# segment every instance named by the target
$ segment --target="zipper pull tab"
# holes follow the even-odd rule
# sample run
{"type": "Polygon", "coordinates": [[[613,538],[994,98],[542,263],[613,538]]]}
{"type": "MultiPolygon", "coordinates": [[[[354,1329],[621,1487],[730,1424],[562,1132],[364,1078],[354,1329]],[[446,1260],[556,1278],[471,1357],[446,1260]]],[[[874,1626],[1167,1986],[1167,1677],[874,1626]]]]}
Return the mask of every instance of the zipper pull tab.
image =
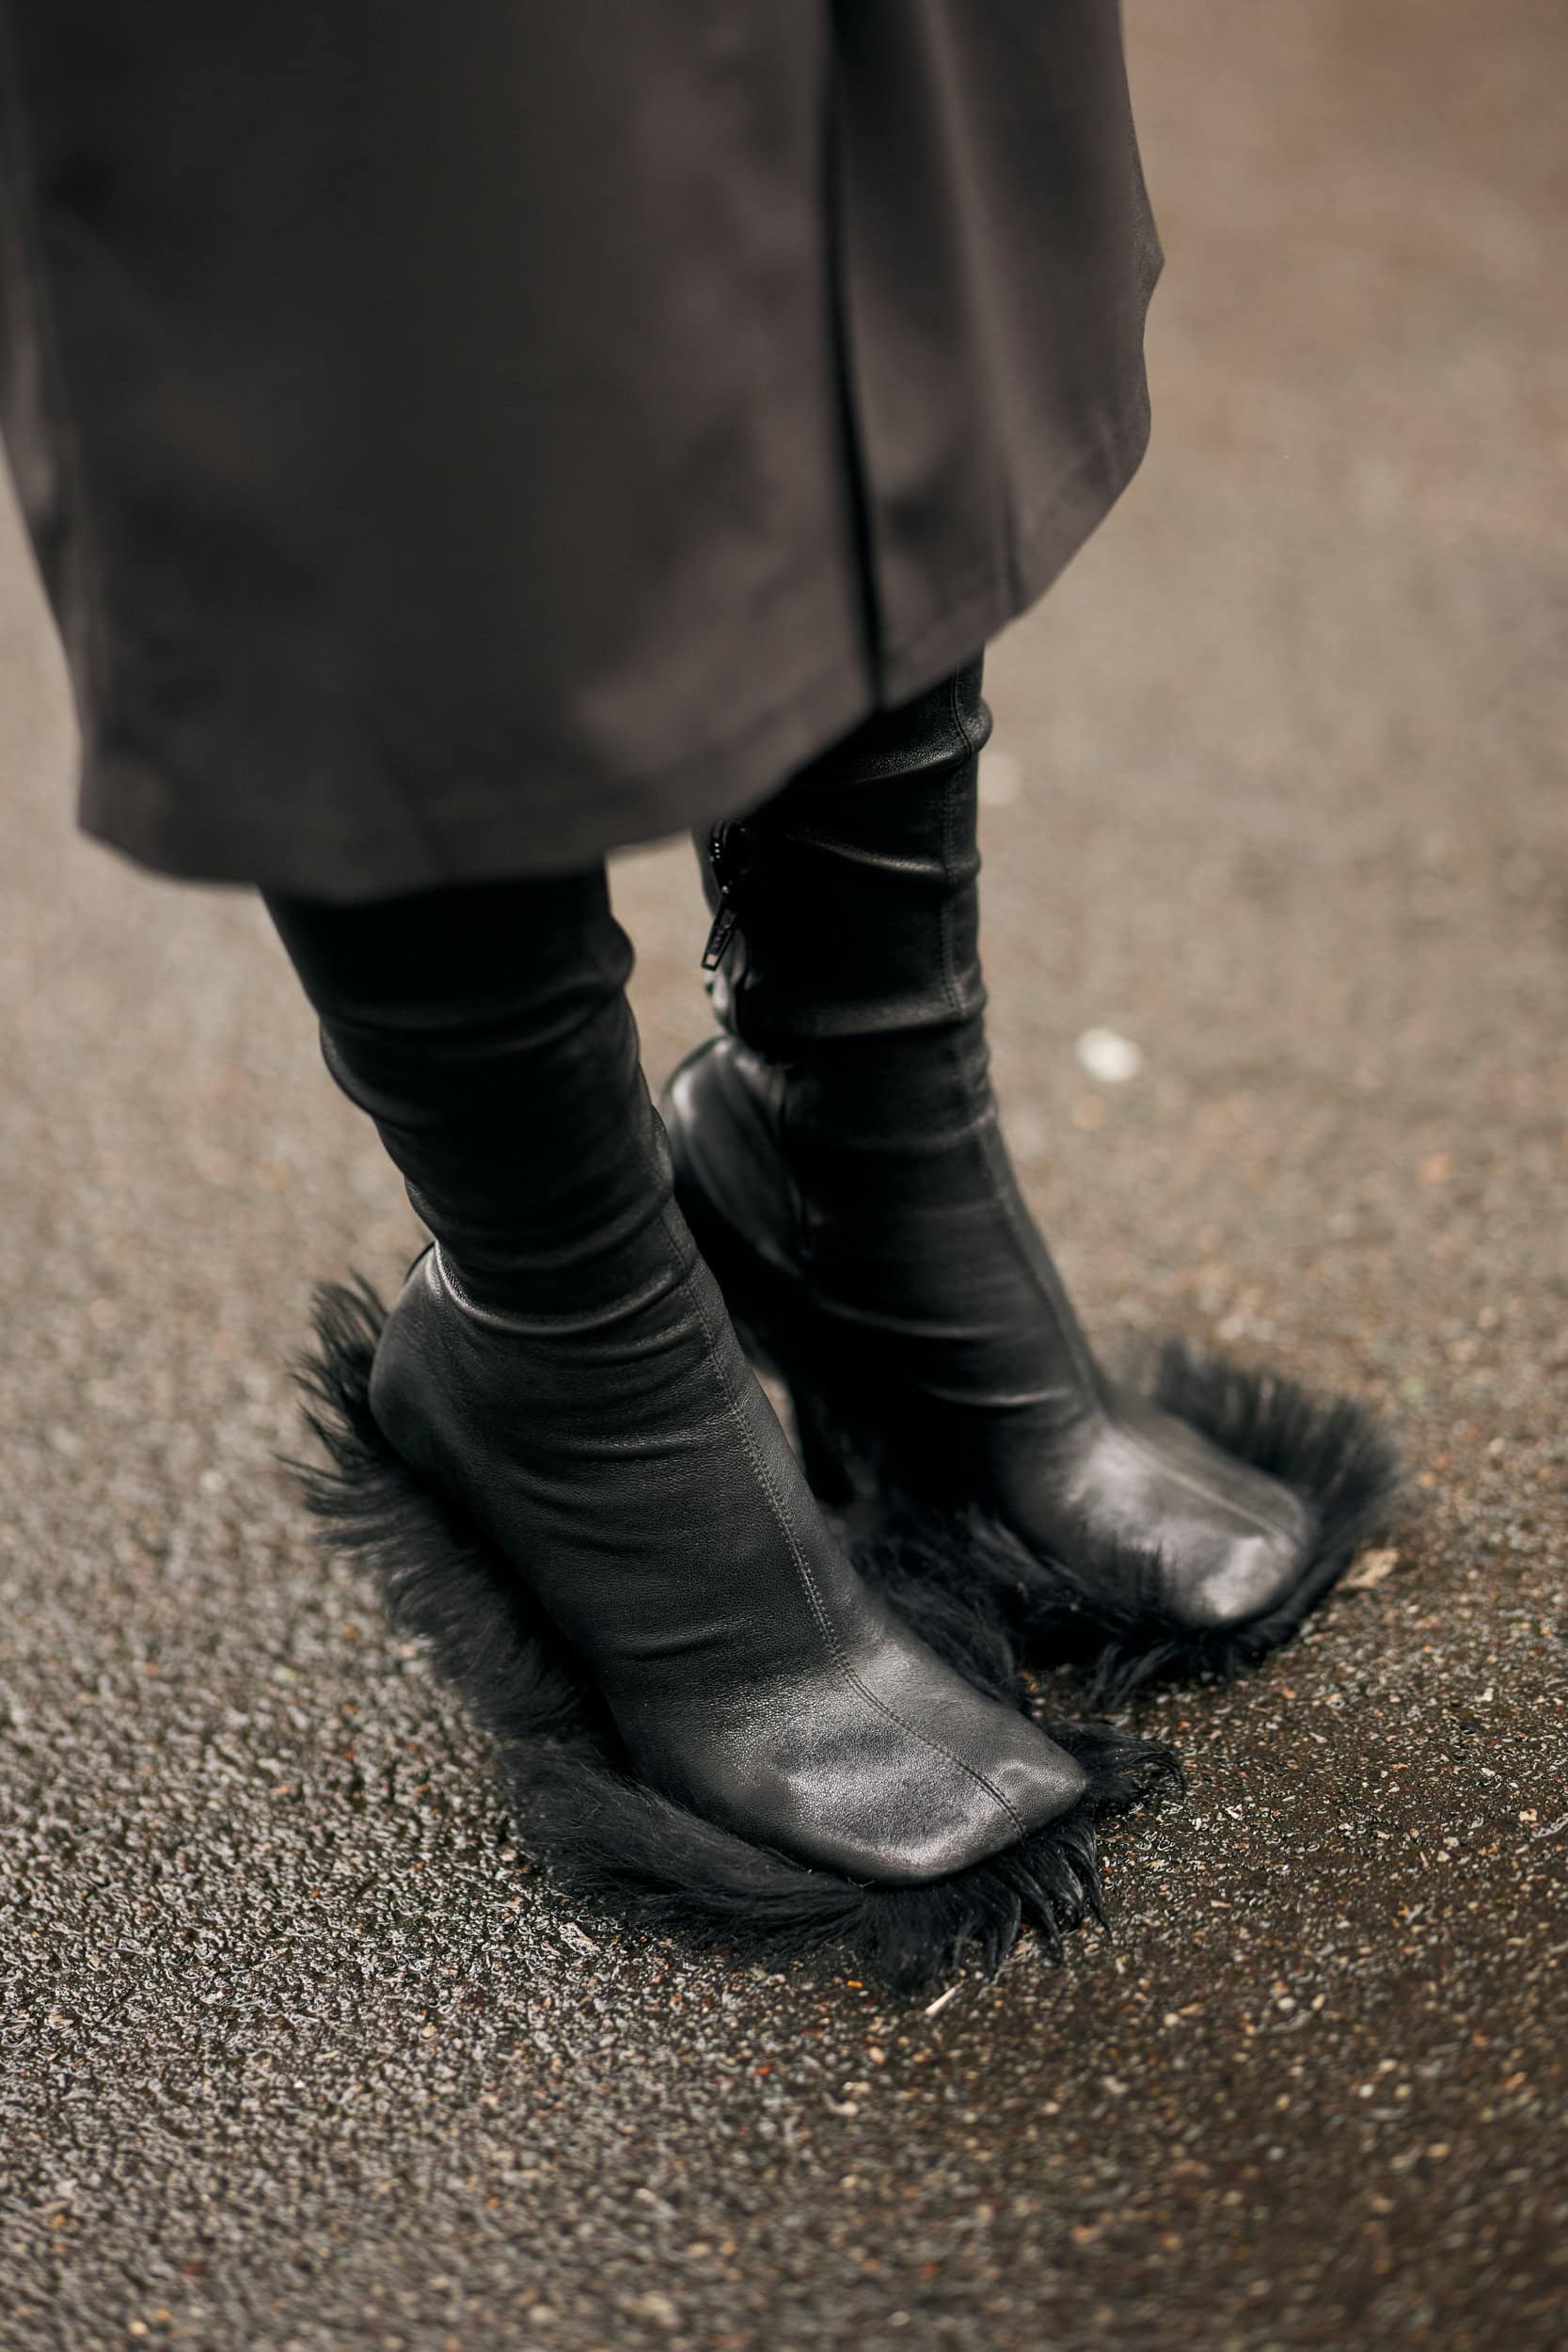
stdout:
{"type": "Polygon", "coordinates": [[[735,851],[744,845],[744,829],[736,822],[717,824],[710,832],[708,845],[709,862],[717,881],[719,903],[702,958],[702,970],[711,973],[719,970],[738,926],[739,913],[736,901],[737,882],[744,868],[736,866],[735,851]]]}
{"type": "Polygon", "coordinates": [[[721,900],[708,935],[702,960],[702,970],[709,973],[717,971],[721,963],[737,927],[738,919],[734,908],[725,900],[721,900]]]}

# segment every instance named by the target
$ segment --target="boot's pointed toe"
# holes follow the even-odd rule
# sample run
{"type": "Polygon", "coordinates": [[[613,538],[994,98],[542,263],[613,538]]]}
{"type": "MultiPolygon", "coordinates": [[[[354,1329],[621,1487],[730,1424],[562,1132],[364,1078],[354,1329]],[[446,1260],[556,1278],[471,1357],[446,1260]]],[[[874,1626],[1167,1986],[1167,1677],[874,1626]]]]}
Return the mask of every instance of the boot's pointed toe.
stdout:
{"type": "Polygon", "coordinates": [[[1227,1630],[1266,1617],[1296,1588],[1310,1557],[1310,1544],[1275,1535],[1260,1534],[1195,1546],[1191,1556],[1173,1559],[1167,1588],[1167,1605],[1173,1614],[1200,1631],[1227,1630]]]}
{"type": "Polygon", "coordinates": [[[1108,1389],[1111,1410],[1089,1419],[1067,1438],[1032,1484],[1017,1480],[1009,1502],[1019,1531],[1041,1554],[1068,1554],[1085,1541],[1106,1597],[1129,1614],[1140,1608],[1195,1632],[1212,1633],[1265,1618],[1295,1590],[1312,1559],[1318,1530],[1315,1515],[1298,1496],[1278,1481],[1222,1452],[1191,1427],[1131,1396],[1108,1389]]]}
{"type": "Polygon", "coordinates": [[[862,1883],[909,1887],[953,1879],[1006,1852],[1073,1811],[1090,1785],[1085,1768],[1025,1718],[971,1690],[905,1635],[908,1651],[900,1680],[920,1680],[930,1715],[942,1718],[941,1731],[906,1719],[877,1692],[874,1661],[864,1661],[852,1680],[824,1677],[810,1692],[791,1691],[792,1727],[771,1719],[752,1727],[736,1724],[703,1755],[642,1756],[642,1772],[696,1809],[812,1865],[862,1883]]]}
{"type": "Polygon", "coordinates": [[[989,1765],[989,1779],[1011,1815],[1030,1831],[1046,1826],[1067,1814],[1084,1798],[1090,1778],[1082,1764],[1050,1740],[1021,1719],[1008,1719],[1007,1737],[999,1739],[989,1765]]]}

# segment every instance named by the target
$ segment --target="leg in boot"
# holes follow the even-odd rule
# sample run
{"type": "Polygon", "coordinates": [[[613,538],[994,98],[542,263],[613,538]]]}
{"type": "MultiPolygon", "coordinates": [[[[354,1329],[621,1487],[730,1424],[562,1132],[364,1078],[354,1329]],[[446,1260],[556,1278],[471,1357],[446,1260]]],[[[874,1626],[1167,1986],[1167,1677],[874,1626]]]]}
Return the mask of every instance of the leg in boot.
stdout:
{"type": "Polygon", "coordinates": [[[990,725],[977,664],[915,702],[863,726],[745,822],[721,827],[707,848],[714,1004],[725,1033],[677,1072],[665,1103],[682,1202],[739,1319],[790,1381],[820,1474],[834,1427],[873,1455],[880,1484],[985,1515],[996,1572],[1037,1624],[1078,1620],[1122,1679],[1167,1663],[1227,1664],[1283,1639],[1345,1565],[1389,1485],[1387,1450],[1354,1407],[1312,1408],[1294,1390],[1168,1363],[1165,1404],[1117,1389],[1101,1374],[1021,1194],[1004,1147],[989,1079],[977,939],[976,763],[990,725]]]}
{"type": "MultiPolygon", "coordinates": [[[[389,1477],[435,1515],[404,1524],[393,1546],[461,1538],[486,1560],[548,1624],[606,1717],[640,1803],[627,1816],[627,1874],[675,1882],[738,1866],[736,1848],[786,1874],[764,1895],[798,1928],[788,1897],[833,1876],[836,1933],[880,1893],[901,1898],[934,1887],[963,1935],[967,1884],[989,1920],[1013,1916],[1017,1888],[998,1905],[997,1885],[1030,1852],[1058,1863],[1059,1824],[1082,1820],[1092,1774],[1017,1711],[980,1694],[922,1645],[855,1573],[831,1535],[736,1342],[717,1288],[673,1203],[665,1139],[645,1092],[624,984],[631,959],[598,870],[565,879],[456,890],[371,908],[335,909],[273,899],[270,910],[319,1013],[333,1075],[375,1121],[435,1241],[361,1357],[361,1392],[344,1397],[344,1357],[325,1371],[356,1432],[359,1518],[386,1550],[389,1477]],[[652,1799],[664,1801],[657,1860],[645,1836],[652,1799]]],[[[553,1818],[586,1836],[596,1805],[562,1777],[559,1754],[540,1781],[565,1790],[553,1818]]]]}

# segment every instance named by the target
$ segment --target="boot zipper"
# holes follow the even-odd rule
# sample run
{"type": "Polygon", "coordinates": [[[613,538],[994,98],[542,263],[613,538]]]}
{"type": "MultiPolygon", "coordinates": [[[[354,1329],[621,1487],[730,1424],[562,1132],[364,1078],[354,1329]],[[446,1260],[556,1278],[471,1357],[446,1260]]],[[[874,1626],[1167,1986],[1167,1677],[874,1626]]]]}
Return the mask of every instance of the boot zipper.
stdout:
{"type": "Polygon", "coordinates": [[[734,820],[713,826],[708,836],[708,858],[717,886],[719,902],[702,959],[702,969],[709,973],[719,970],[739,923],[738,886],[749,868],[750,861],[745,855],[748,838],[744,825],[734,820]]]}

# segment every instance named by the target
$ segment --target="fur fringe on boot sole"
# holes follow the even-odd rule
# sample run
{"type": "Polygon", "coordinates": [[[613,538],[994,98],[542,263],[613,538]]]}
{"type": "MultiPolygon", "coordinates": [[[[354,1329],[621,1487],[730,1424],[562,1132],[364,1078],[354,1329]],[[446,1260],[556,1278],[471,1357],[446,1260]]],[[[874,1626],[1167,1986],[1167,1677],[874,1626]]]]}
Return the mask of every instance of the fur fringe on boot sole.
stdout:
{"type": "MultiPolygon", "coordinates": [[[[836,1948],[896,1994],[915,1994],[946,1979],[967,1959],[994,1973],[1027,1928],[1055,1957],[1067,1933],[1089,1919],[1103,1924],[1097,1833],[1100,1824],[1180,1785],[1170,1751],[1101,1724],[1047,1724],[1046,1729],[1089,1773],[1089,1788],[1071,1812],[987,1862],[943,1882],[908,1889],[861,1885],[749,1842],[639,1784],[624,1770],[610,1718],[509,1565],[388,1447],[369,1408],[369,1373],[385,1310],[366,1283],[317,1292],[315,1347],[299,1369],[308,1419],[326,1455],[325,1466],[293,1465],[329,1545],[357,1557],[370,1572],[394,1626],[423,1643],[436,1671],[457,1690],[497,1749],[518,1839],[567,1893],[603,1904],[632,1924],[782,1961],[836,1948]]],[[[857,1564],[922,1637],[978,1690],[1020,1705],[1015,1646],[991,1580],[933,1577],[915,1525],[857,1554],[857,1564]]]]}
{"type": "Polygon", "coordinates": [[[1106,1543],[1082,1532],[1063,1561],[1041,1560],[1003,1526],[977,1512],[954,1514],[936,1550],[944,1581],[967,1591],[978,1578],[1032,1658],[1087,1662],[1093,1704],[1117,1704],[1148,1683],[1178,1678],[1227,1679],[1290,1640],[1337,1582],[1365,1543],[1387,1525],[1397,1502],[1402,1474],[1394,1443],[1368,1410],[1349,1399],[1319,1400],[1290,1379],[1251,1371],[1173,1341],[1162,1350],[1151,1390],[1153,1401],[1197,1430],[1224,1452],[1273,1476],[1301,1498],[1317,1519],[1317,1542],[1295,1587],[1270,1613],[1228,1629],[1196,1631],[1174,1620],[1152,1597],[1160,1590],[1158,1553],[1106,1543]]]}

